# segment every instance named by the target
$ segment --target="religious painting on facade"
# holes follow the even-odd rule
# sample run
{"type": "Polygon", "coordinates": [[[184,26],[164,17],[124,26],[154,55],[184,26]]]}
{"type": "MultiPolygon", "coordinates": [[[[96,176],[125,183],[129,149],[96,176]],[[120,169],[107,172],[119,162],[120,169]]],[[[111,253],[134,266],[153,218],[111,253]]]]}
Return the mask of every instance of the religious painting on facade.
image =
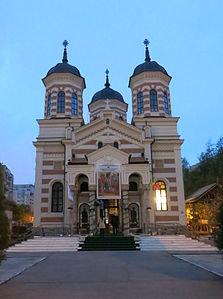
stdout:
{"type": "Polygon", "coordinates": [[[114,169],[106,169],[106,171],[102,171],[104,170],[102,169],[97,172],[97,196],[98,198],[107,199],[111,198],[114,199],[119,199],[120,197],[120,172],[114,169]]]}

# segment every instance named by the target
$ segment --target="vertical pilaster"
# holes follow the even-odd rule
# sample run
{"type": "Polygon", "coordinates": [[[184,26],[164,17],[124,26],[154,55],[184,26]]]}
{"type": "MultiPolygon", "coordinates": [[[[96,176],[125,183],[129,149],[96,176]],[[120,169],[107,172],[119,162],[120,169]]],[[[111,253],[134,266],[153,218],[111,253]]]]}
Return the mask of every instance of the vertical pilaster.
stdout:
{"type": "Polygon", "coordinates": [[[90,214],[90,232],[91,234],[95,234],[96,232],[96,216],[95,199],[95,191],[90,191],[89,194],[89,198],[90,214]]]}
{"type": "Polygon", "coordinates": [[[74,196],[73,209],[73,225],[74,233],[79,233],[78,212],[78,191],[76,187],[74,190],[74,194],[73,192],[74,196]]]}
{"type": "Polygon", "coordinates": [[[129,233],[129,219],[128,202],[128,192],[127,190],[123,190],[122,193],[122,203],[123,201],[122,208],[122,219],[123,229],[123,233],[124,235],[128,235],[129,233]]]}
{"type": "Polygon", "coordinates": [[[147,186],[143,186],[142,194],[141,199],[141,209],[142,225],[142,229],[144,233],[147,233],[148,231],[148,225],[149,219],[148,215],[149,199],[149,195],[148,188],[147,186]]]}
{"type": "Polygon", "coordinates": [[[38,227],[40,226],[41,210],[41,196],[42,178],[42,173],[43,155],[43,149],[41,148],[37,148],[36,155],[36,163],[35,178],[35,182],[34,201],[34,227],[38,227]]]}

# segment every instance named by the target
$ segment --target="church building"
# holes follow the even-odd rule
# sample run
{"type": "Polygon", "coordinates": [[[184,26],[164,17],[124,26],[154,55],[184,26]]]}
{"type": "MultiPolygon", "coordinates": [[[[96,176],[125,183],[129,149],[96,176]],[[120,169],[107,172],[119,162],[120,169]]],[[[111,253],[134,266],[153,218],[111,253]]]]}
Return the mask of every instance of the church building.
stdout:
{"type": "Polygon", "coordinates": [[[76,67],[68,63],[67,52],[68,41],[64,41],[64,50],[62,62],[51,68],[42,80],[45,87],[45,106],[43,119],[38,119],[39,135],[34,143],[36,150],[36,164],[34,210],[34,228],[37,233],[56,234],[97,234],[100,216],[106,224],[106,234],[112,233],[112,219],[116,219],[118,223],[118,232],[126,235],[133,233],[142,233],[183,234],[186,230],[186,220],[181,159],[181,146],[183,142],[177,132],[178,117],[173,117],[171,111],[171,104],[169,88],[171,77],[164,68],[155,61],[151,60],[148,48],[148,40],[145,40],[145,61],[136,67],[129,79],[129,85],[132,95],[132,119],[131,124],[127,122],[127,113],[128,105],[122,95],[111,87],[108,69],[106,73],[104,88],[94,94],[88,106],[90,117],[89,123],[85,123],[83,116],[83,92],[86,87],[84,78],[76,67]]]}

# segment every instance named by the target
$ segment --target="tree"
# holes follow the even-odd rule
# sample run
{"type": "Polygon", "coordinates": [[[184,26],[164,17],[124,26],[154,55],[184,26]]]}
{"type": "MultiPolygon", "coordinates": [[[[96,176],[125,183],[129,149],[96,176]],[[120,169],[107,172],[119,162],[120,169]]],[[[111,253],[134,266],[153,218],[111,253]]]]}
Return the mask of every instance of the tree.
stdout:
{"type": "Polygon", "coordinates": [[[3,189],[3,168],[1,162],[0,165],[0,251],[6,249],[9,243],[10,230],[9,229],[9,222],[7,217],[5,213],[6,203],[6,202],[3,189]]]}
{"type": "Polygon", "coordinates": [[[195,191],[200,188],[218,181],[219,183],[223,183],[223,136],[217,142],[215,146],[209,142],[206,145],[205,151],[200,154],[199,159],[199,163],[195,167],[191,167],[185,158],[182,159],[183,172],[184,180],[184,185],[186,198],[195,191]]]}
{"type": "Polygon", "coordinates": [[[219,211],[217,215],[218,228],[216,236],[216,244],[219,249],[219,250],[223,250],[223,202],[220,206],[219,211]]]}

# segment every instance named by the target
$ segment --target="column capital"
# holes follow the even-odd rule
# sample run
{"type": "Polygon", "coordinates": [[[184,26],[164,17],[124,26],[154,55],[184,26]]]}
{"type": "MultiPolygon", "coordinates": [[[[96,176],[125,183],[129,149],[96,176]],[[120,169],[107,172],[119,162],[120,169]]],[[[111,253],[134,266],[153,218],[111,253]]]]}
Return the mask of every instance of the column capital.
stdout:
{"type": "Polygon", "coordinates": [[[129,191],[129,184],[122,184],[121,186],[121,190],[124,191],[129,191]]]}

